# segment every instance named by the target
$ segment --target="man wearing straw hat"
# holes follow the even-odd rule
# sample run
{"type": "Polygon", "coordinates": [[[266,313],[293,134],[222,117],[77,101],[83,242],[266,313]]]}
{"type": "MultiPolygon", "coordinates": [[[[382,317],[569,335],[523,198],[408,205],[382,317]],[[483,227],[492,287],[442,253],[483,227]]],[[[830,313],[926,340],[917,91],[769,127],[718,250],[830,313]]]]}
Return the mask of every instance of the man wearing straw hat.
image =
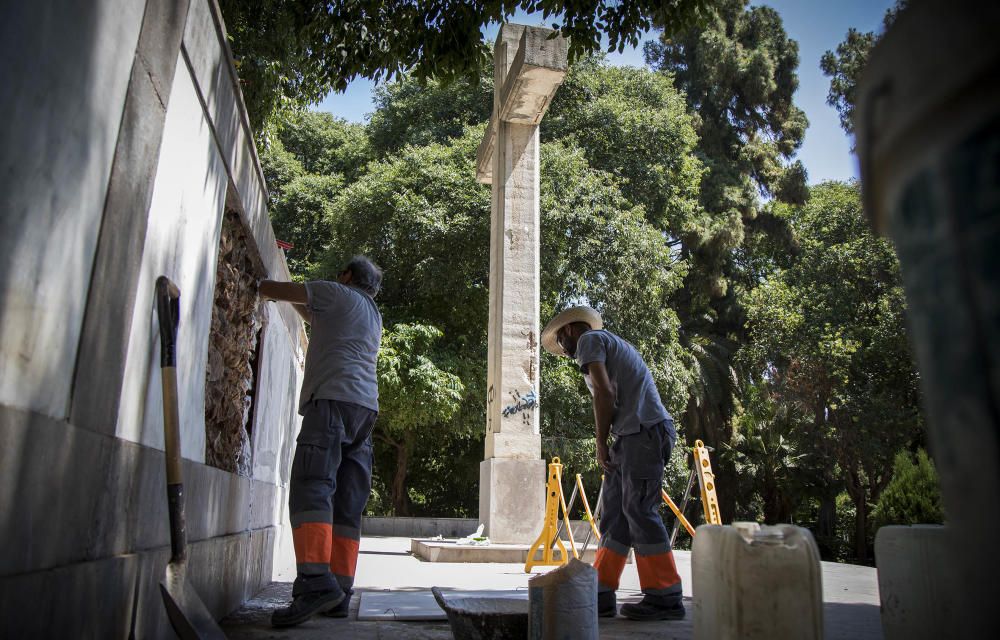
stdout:
{"type": "Polygon", "coordinates": [[[592,394],[596,432],[597,461],[605,472],[602,499],[601,537],[594,566],[598,573],[598,612],[601,617],[615,617],[616,611],[615,594],[630,548],[634,548],[641,589],[644,595],[641,602],[621,606],[621,615],[634,620],[662,620],[683,618],[682,587],[670,546],[669,537],[658,512],[664,468],[676,438],[673,420],[663,406],[648,366],[633,345],[603,328],[603,320],[598,312],[586,306],[577,306],[562,311],[547,324],[541,335],[541,345],[550,353],[575,359],[592,394]],[[615,436],[609,447],[609,436],[615,436]]]}

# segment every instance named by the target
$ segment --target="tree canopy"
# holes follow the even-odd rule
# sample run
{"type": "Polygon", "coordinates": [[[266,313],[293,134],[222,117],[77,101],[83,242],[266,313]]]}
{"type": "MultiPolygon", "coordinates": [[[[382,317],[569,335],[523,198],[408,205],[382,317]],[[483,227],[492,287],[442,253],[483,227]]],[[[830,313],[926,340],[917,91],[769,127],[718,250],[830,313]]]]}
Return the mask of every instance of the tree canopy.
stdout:
{"type": "Polygon", "coordinates": [[[826,476],[813,479],[818,490],[835,475],[855,504],[855,558],[867,558],[869,510],[891,478],[892,461],[900,449],[916,445],[923,436],[917,376],[906,337],[903,316],[905,306],[898,261],[888,242],[873,235],[864,218],[857,184],[827,183],[813,188],[808,204],[798,207],[777,206],[779,215],[788,216],[800,248],[796,261],[787,269],[776,269],[752,294],[747,316],[753,344],[744,355],[776,398],[798,417],[797,439],[809,447],[811,455],[826,457],[826,476]]]}
{"type": "MultiPolygon", "coordinates": [[[[731,485],[736,481],[732,462],[725,457],[733,434],[733,419],[738,403],[739,388],[738,353],[748,340],[745,329],[745,296],[759,281],[756,252],[773,246],[792,251],[786,224],[763,205],[761,196],[788,203],[802,203],[806,197],[805,169],[791,158],[801,144],[808,120],[792,99],[797,86],[798,44],[787,36],[779,14],[767,6],[749,7],[746,0],[721,0],[710,10],[703,26],[665,33],[645,46],[646,63],[671,77],[685,97],[689,110],[698,115],[695,155],[704,167],[698,198],[700,206],[681,237],[680,251],[690,265],[685,285],[672,302],[682,321],[681,338],[691,360],[692,381],[683,415],[689,444],[699,438],[722,452],[715,469],[722,482],[731,485]]],[[[724,518],[732,518],[735,510],[734,493],[722,494],[721,507],[724,518]]]]}
{"type": "MultiPolygon", "coordinates": [[[[881,33],[871,32],[861,32],[855,28],[850,28],[843,41],[839,43],[835,51],[826,51],[821,59],[820,66],[824,74],[830,78],[830,88],[826,102],[837,110],[842,128],[849,134],[854,134],[853,114],[856,103],[856,87],[871,50],[881,37],[881,33]]],[[[887,11],[883,19],[882,33],[891,26],[899,12],[907,6],[907,0],[896,0],[895,5],[887,11]]]]}
{"type": "Polygon", "coordinates": [[[401,78],[405,74],[421,82],[432,80],[478,79],[491,63],[482,34],[486,27],[506,21],[519,11],[540,14],[546,24],[570,39],[569,57],[574,60],[604,49],[611,51],[637,46],[641,35],[657,24],[671,29],[688,27],[699,20],[714,0],[631,0],[625,3],[611,0],[414,0],[390,2],[379,0],[319,0],[292,2],[284,0],[220,0],[253,129],[259,132],[274,117],[292,107],[318,103],[332,90],[344,90],[352,79],[363,77],[377,81],[401,78]]]}

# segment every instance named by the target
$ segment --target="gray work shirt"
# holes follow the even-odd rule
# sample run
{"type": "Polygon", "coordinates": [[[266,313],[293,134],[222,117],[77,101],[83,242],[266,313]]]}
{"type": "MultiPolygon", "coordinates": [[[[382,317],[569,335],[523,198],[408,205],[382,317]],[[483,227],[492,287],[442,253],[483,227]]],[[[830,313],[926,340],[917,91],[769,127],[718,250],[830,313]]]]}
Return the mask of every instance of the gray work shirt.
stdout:
{"type": "Polygon", "coordinates": [[[596,362],[604,362],[611,382],[616,390],[616,400],[611,429],[612,435],[621,436],[639,433],[641,425],[651,426],[666,421],[672,439],[676,437],[670,415],[663,405],[651,374],[641,355],[633,345],[616,335],[604,330],[592,330],[580,335],[577,345],[576,358],[589,388],[593,394],[593,387],[589,374],[589,364],[596,362]]]}
{"type": "Polygon", "coordinates": [[[329,281],[314,281],[305,284],[308,298],[307,306],[311,314],[311,334],[305,362],[305,369],[299,404],[299,413],[304,415],[306,407],[314,398],[350,402],[378,412],[378,389],[376,375],[376,366],[382,331],[382,317],[372,298],[358,288],[329,281]]]}

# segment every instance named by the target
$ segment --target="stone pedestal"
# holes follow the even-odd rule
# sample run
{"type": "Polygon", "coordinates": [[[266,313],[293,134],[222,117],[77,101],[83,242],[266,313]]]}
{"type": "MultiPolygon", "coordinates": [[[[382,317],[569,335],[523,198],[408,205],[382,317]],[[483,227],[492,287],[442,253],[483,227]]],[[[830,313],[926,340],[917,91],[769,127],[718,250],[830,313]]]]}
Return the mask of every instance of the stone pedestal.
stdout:
{"type": "Polygon", "coordinates": [[[480,467],[480,517],[487,526],[485,532],[492,542],[529,544],[540,534],[544,512],[546,481],[546,464],[544,460],[490,458],[483,461],[480,467]]]}

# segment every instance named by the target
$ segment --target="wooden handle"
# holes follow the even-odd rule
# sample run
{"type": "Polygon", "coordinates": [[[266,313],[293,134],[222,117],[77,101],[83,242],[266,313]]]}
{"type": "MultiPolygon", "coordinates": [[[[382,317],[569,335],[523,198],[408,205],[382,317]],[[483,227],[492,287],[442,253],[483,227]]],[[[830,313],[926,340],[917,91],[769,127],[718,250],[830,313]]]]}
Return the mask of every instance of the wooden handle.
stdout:
{"type": "Polygon", "coordinates": [[[663,500],[668,506],[687,531],[692,538],[695,536],[695,531],[687,519],[665,491],[661,487],[661,495],[663,500]]]}
{"type": "Polygon", "coordinates": [[[160,276],[156,282],[156,305],[160,328],[161,348],[161,372],[165,460],[172,554],[171,562],[182,562],[186,557],[186,539],[185,506],[182,471],[176,364],[176,340],[179,321],[179,289],[165,276],[160,276]]]}
{"type": "Polygon", "coordinates": [[[163,401],[164,439],[166,458],[167,484],[179,484],[183,482],[181,467],[181,454],[179,424],[179,414],[177,396],[176,367],[166,367],[161,369],[163,401]]]}

